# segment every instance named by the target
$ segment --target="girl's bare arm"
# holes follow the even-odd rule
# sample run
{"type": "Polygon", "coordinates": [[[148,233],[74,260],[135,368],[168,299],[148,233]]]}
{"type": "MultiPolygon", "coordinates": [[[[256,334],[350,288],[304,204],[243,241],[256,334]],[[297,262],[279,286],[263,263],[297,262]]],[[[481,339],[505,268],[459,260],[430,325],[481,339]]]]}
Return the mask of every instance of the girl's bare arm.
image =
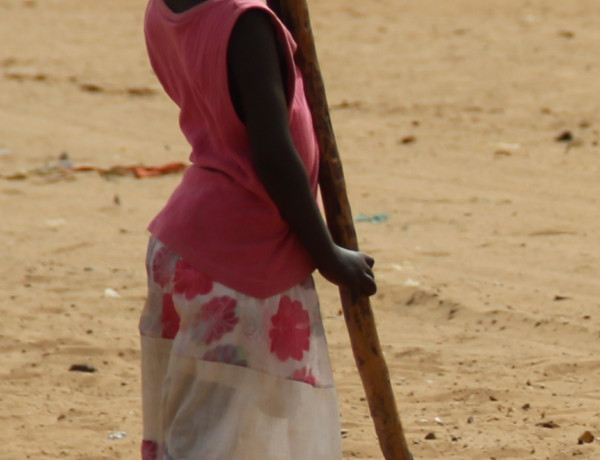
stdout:
{"type": "Polygon", "coordinates": [[[256,172],[287,223],[314,260],[318,269],[325,278],[334,283],[346,287],[356,294],[372,295],[377,291],[372,270],[373,259],[362,253],[345,249],[334,244],[312,193],[309,181],[303,164],[295,148],[288,125],[288,109],[278,50],[278,44],[271,20],[264,11],[256,9],[245,12],[235,25],[229,44],[228,57],[230,81],[239,113],[247,128],[256,172]]]}

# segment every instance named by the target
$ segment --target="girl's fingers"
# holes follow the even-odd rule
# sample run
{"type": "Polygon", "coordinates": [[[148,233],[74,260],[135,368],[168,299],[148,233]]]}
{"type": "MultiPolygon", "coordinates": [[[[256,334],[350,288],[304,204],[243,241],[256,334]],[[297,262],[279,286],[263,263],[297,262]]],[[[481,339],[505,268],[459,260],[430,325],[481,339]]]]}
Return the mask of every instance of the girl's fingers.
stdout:
{"type": "Polygon", "coordinates": [[[376,284],[372,276],[366,276],[362,278],[361,288],[361,292],[365,295],[370,296],[376,293],[377,289],[377,288],[376,284]]]}

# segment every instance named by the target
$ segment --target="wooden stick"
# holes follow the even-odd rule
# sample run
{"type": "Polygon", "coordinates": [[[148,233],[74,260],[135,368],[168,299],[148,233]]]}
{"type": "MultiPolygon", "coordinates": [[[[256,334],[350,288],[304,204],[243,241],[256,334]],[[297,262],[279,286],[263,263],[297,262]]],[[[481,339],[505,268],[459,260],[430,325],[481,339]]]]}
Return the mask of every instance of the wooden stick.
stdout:
{"type": "MultiPolygon", "coordinates": [[[[318,63],[306,0],[280,0],[279,4],[271,4],[292,33],[298,45],[296,61],[302,71],[307,99],[310,106],[321,155],[319,182],[329,229],[335,242],[346,248],[357,250],[358,244],[348,199],[342,167],[329,114],[324,85],[318,63]]],[[[408,449],[397,410],[387,368],[379,342],[373,314],[368,297],[352,298],[346,289],[340,289],[343,310],[355,359],[367,398],[382,452],[386,460],[411,460],[412,456],[408,449]]]]}

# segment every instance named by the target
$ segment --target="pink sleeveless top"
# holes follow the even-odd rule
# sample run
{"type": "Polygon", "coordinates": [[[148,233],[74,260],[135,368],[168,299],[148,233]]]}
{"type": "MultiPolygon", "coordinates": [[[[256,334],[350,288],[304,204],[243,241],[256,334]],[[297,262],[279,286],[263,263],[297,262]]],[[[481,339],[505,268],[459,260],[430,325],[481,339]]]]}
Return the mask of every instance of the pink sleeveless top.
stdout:
{"type": "Polygon", "coordinates": [[[181,14],[173,13],[162,0],[149,0],[145,21],[145,33],[148,52],[153,69],[167,93],[180,108],[180,126],[192,149],[190,160],[192,164],[165,206],[149,225],[150,232],[195,267],[218,282],[254,297],[265,298],[283,291],[302,281],[314,270],[313,262],[281,216],[254,171],[246,128],[237,117],[229,95],[227,68],[227,46],[233,26],[242,13],[251,8],[262,8],[270,15],[284,50],[289,74],[288,88],[292,103],[289,109],[289,125],[296,148],[303,161],[315,195],[317,191],[318,169],[318,148],[300,74],[293,61],[296,45],[288,31],[261,0],[208,0],[181,14]]]}

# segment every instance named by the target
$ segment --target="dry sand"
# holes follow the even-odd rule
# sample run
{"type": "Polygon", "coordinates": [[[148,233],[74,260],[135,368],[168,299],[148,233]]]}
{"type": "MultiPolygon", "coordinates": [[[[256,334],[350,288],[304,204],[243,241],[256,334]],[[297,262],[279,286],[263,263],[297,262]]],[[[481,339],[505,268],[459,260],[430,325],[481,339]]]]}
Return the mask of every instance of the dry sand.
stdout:
{"type": "MultiPolygon", "coordinates": [[[[372,302],[407,438],[417,459],[600,459],[598,442],[577,444],[585,430],[600,436],[600,319],[597,276],[600,271],[599,182],[600,76],[600,10],[593,0],[419,0],[377,0],[357,3],[330,0],[311,3],[312,21],[355,216],[388,215],[386,221],[357,223],[362,248],[376,257],[380,292],[372,302]],[[573,137],[568,143],[555,140],[566,131],[573,137]]],[[[144,0],[0,0],[0,280],[0,458],[5,459],[137,459],[141,431],[137,318],[145,297],[145,226],[181,178],[178,174],[149,179],[82,173],[64,176],[51,169],[64,151],[75,165],[157,165],[187,159],[188,148],[178,130],[176,109],[162,93],[147,63],[141,32],[144,0]],[[75,363],[96,367],[97,373],[68,372],[75,363]],[[122,439],[109,439],[110,434],[126,432],[122,439]]],[[[341,405],[345,458],[381,459],[353,360],[335,289],[319,282],[341,405]]]]}

